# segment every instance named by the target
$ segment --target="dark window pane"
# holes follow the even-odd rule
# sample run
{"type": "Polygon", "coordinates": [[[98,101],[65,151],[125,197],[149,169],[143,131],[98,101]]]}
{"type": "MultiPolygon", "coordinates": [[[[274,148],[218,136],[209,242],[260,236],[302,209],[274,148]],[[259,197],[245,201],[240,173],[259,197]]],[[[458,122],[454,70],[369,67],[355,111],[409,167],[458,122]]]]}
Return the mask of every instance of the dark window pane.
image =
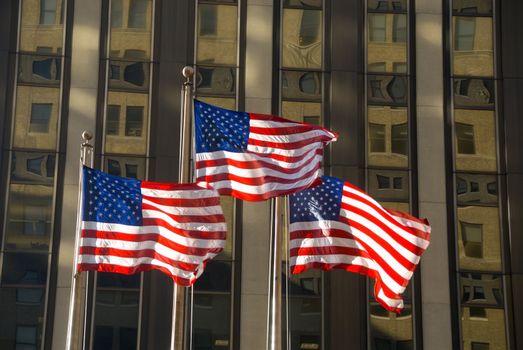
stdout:
{"type": "Polygon", "coordinates": [[[231,264],[229,263],[216,261],[212,261],[207,264],[204,272],[201,277],[199,277],[194,285],[195,291],[212,291],[229,292],[231,289],[231,264]]]}
{"type": "Polygon", "coordinates": [[[36,75],[45,79],[51,80],[52,78],[51,68],[54,61],[54,59],[50,58],[46,58],[48,59],[40,60],[34,60],[33,63],[32,71],[34,75],[36,75]]]}
{"type": "Polygon", "coordinates": [[[108,173],[112,175],[119,176],[121,176],[121,169],[120,164],[117,160],[109,159],[108,160],[108,173]]]}
{"type": "Polygon", "coordinates": [[[122,27],[122,14],[123,16],[122,0],[111,0],[111,27],[114,28],[118,28],[122,27]]]}
{"type": "Polygon", "coordinates": [[[387,90],[389,95],[394,102],[401,103],[407,103],[407,86],[406,79],[403,77],[394,76],[387,86],[387,90]]]}
{"type": "Polygon", "coordinates": [[[482,307],[470,307],[469,311],[470,317],[486,318],[487,317],[486,313],[486,309],[482,307]]]}
{"type": "Polygon", "coordinates": [[[471,350],[490,350],[490,345],[489,343],[475,342],[471,342],[471,350]]]}
{"type": "Polygon", "coordinates": [[[302,14],[300,29],[300,33],[299,44],[305,46],[310,45],[318,41],[318,37],[321,32],[320,28],[321,24],[321,11],[304,10],[302,14]]]}
{"type": "Polygon", "coordinates": [[[497,182],[491,182],[487,184],[487,192],[492,195],[496,195],[496,197],[498,193],[497,182]]]}
{"type": "Polygon", "coordinates": [[[405,0],[368,0],[368,11],[384,11],[391,12],[389,11],[400,12],[405,12],[407,9],[406,3],[408,2],[405,0]]]}
{"type": "Polygon", "coordinates": [[[133,178],[137,178],[138,176],[138,166],[133,164],[125,164],[126,172],[126,177],[133,178]]]}
{"type": "Polygon", "coordinates": [[[234,95],[235,89],[235,74],[236,70],[235,68],[207,67],[198,67],[197,74],[197,81],[196,81],[198,93],[203,94],[221,95],[230,96],[234,95]]]}
{"type": "Polygon", "coordinates": [[[46,167],[46,174],[48,178],[50,178],[54,177],[55,166],[56,160],[56,156],[54,155],[49,155],[47,156],[46,167]]]}
{"type": "Polygon", "coordinates": [[[485,15],[492,15],[492,0],[453,0],[452,3],[453,10],[453,14],[457,15],[460,14],[485,15]]]}
{"type": "Polygon", "coordinates": [[[374,42],[386,42],[386,14],[369,14],[368,18],[369,22],[369,41],[374,42]]]}
{"type": "Polygon", "coordinates": [[[396,189],[402,189],[403,187],[403,179],[400,177],[394,177],[393,180],[393,188],[396,189]]]}
{"type": "Polygon", "coordinates": [[[216,35],[217,31],[217,5],[209,5],[201,4],[200,7],[200,25],[199,23],[200,31],[200,35],[216,35]]]}
{"type": "Polygon", "coordinates": [[[108,105],[107,108],[106,132],[107,135],[118,135],[119,133],[119,126],[120,110],[120,106],[118,105],[108,105]]]}
{"type": "Polygon", "coordinates": [[[103,350],[113,350],[113,328],[109,326],[102,326],[96,325],[94,333],[94,344],[93,348],[103,350]]]}
{"type": "Polygon", "coordinates": [[[284,0],[284,7],[315,8],[320,8],[321,10],[322,6],[323,0],[284,0]]]}
{"type": "Polygon", "coordinates": [[[136,349],[137,347],[137,328],[127,328],[124,327],[120,328],[120,340],[119,349],[136,349]]]}
{"type": "Polygon", "coordinates": [[[370,152],[386,152],[385,141],[385,125],[379,124],[369,123],[369,134],[370,148],[370,152]]]}
{"type": "Polygon", "coordinates": [[[461,194],[463,194],[467,192],[467,181],[462,178],[458,177],[457,176],[456,182],[456,186],[457,186],[456,190],[458,195],[461,194]]]}
{"type": "Polygon", "coordinates": [[[460,173],[456,180],[457,186],[457,194],[458,204],[464,206],[473,205],[490,206],[497,205],[498,201],[497,190],[497,178],[493,175],[484,175],[460,173]]]}
{"type": "Polygon", "coordinates": [[[44,254],[14,253],[5,253],[4,256],[2,276],[2,285],[25,285],[44,286],[46,282],[48,255],[44,254]]]}
{"type": "Polygon", "coordinates": [[[52,104],[44,103],[33,103],[31,110],[31,116],[29,130],[31,132],[48,133],[51,115],[52,108],[52,104]]]}
{"type": "Polygon", "coordinates": [[[305,74],[301,77],[299,81],[300,91],[307,94],[316,94],[318,90],[318,82],[316,78],[316,73],[315,73],[310,72],[305,74]]]}
{"type": "Polygon", "coordinates": [[[473,17],[455,17],[455,36],[454,49],[457,51],[473,51],[474,47],[475,29],[476,19],[473,17]]]}
{"type": "Polygon", "coordinates": [[[494,81],[490,79],[454,79],[454,102],[456,107],[483,107],[494,108],[495,92],[494,81]]]}
{"type": "Polygon", "coordinates": [[[485,295],[484,288],[481,286],[474,286],[473,289],[473,301],[476,300],[485,300],[485,295]]]}
{"type": "Polygon", "coordinates": [[[391,130],[391,149],[392,153],[402,154],[404,155],[408,155],[408,127],[406,122],[402,124],[392,125],[391,130]]]}
{"type": "Polygon", "coordinates": [[[394,15],[393,16],[393,42],[406,42],[407,40],[407,16],[402,14],[396,14],[394,15]]]}
{"type": "Polygon", "coordinates": [[[51,24],[55,24],[56,8],[57,2],[56,0],[40,0],[40,24],[51,25],[51,24]]]}
{"type": "Polygon", "coordinates": [[[34,158],[28,158],[26,162],[27,170],[27,171],[37,175],[42,175],[42,164],[44,159],[44,155],[40,157],[34,158]]]}
{"type": "Polygon", "coordinates": [[[109,79],[115,80],[119,80],[120,78],[120,66],[116,64],[111,64],[110,66],[109,79]]]}
{"type": "Polygon", "coordinates": [[[128,28],[146,28],[146,18],[147,4],[147,0],[130,0],[129,13],[129,17],[128,28]]]}
{"type": "Polygon", "coordinates": [[[473,224],[464,222],[460,222],[461,226],[464,247],[466,256],[476,258],[483,258],[483,225],[479,224],[473,224]]]}
{"type": "Polygon", "coordinates": [[[214,349],[221,350],[230,349],[230,324],[231,298],[229,294],[213,294],[195,293],[193,301],[193,320],[194,328],[192,334],[193,349],[198,350],[214,349]]]}
{"type": "Polygon", "coordinates": [[[379,175],[375,175],[377,176],[378,186],[379,189],[386,189],[390,188],[390,177],[386,176],[379,175]]]}
{"type": "Polygon", "coordinates": [[[135,106],[137,107],[127,107],[126,114],[125,136],[134,136],[138,137],[142,136],[143,122],[143,117],[144,107],[135,106]]]}
{"type": "Polygon", "coordinates": [[[477,182],[473,181],[471,181],[470,184],[470,191],[473,192],[479,192],[479,184],[477,182]]]}
{"type": "Polygon", "coordinates": [[[143,63],[138,62],[136,63],[130,64],[124,68],[124,79],[125,81],[137,86],[143,86],[145,81],[145,74],[144,70],[143,63]]]}
{"type": "Polygon", "coordinates": [[[372,97],[382,98],[384,97],[381,90],[382,89],[380,80],[371,80],[370,82],[372,94],[372,97]]]}
{"type": "Polygon", "coordinates": [[[457,142],[457,153],[462,154],[475,154],[474,126],[469,124],[459,123],[455,123],[455,130],[457,142]]]}
{"type": "Polygon", "coordinates": [[[97,275],[97,287],[123,289],[121,288],[132,289],[138,289],[140,286],[140,274],[130,275],[125,275],[114,273],[102,273],[97,275]]]}

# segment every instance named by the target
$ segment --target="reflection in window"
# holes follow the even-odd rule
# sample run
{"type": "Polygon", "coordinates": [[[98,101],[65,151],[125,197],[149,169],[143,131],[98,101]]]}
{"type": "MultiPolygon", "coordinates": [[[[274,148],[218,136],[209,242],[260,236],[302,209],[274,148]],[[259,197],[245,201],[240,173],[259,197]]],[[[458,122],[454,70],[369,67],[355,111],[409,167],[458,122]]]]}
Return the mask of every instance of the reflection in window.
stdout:
{"type": "Polygon", "coordinates": [[[465,254],[467,257],[478,258],[483,258],[483,225],[479,224],[473,224],[464,222],[460,222],[461,226],[463,243],[465,250],[465,254]]]}
{"type": "Polygon", "coordinates": [[[122,27],[122,19],[123,13],[122,0],[111,0],[111,27],[114,28],[118,28],[122,27]]]}
{"type": "Polygon", "coordinates": [[[144,107],[138,106],[134,106],[132,107],[128,106],[126,111],[126,115],[125,136],[134,136],[138,137],[142,136],[143,121],[143,117],[144,107]]]}
{"type": "Polygon", "coordinates": [[[390,187],[390,177],[376,174],[378,175],[375,176],[377,177],[378,187],[380,189],[389,189],[390,187]]]}
{"type": "Polygon", "coordinates": [[[316,11],[304,10],[302,14],[301,20],[300,31],[299,44],[305,46],[310,45],[318,41],[318,37],[321,32],[320,28],[321,24],[321,11],[316,11]]]}
{"type": "Polygon", "coordinates": [[[369,14],[369,41],[376,42],[386,42],[386,14],[369,14]]]}
{"type": "Polygon", "coordinates": [[[392,153],[395,153],[404,155],[408,155],[408,130],[407,123],[392,125],[391,134],[391,149],[392,153]]]}
{"type": "Polygon", "coordinates": [[[394,76],[387,86],[387,91],[393,102],[400,103],[407,103],[407,83],[405,77],[394,76]]]}
{"type": "Polygon", "coordinates": [[[202,4],[200,10],[200,32],[199,30],[200,35],[217,35],[217,6],[213,5],[208,5],[202,4]]]}
{"type": "Polygon", "coordinates": [[[490,345],[489,343],[479,342],[471,342],[471,350],[490,350],[490,345]]]}
{"type": "Polygon", "coordinates": [[[372,80],[370,81],[371,91],[372,97],[378,98],[382,98],[384,97],[381,90],[381,80],[372,80]]]}
{"type": "Polygon", "coordinates": [[[55,24],[56,9],[57,5],[57,0],[40,0],[40,24],[48,25],[55,24]]]}
{"type": "Polygon", "coordinates": [[[121,176],[121,169],[119,161],[111,159],[108,159],[108,168],[107,170],[109,174],[117,176],[121,176]]]}
{"type": "Polygon", "coordinates": [[[34,60],[33,62],[32,69],[32,73],[35,75],[45,79],[50,80],[52,79],[51,69],[54,59],[50,58],[46,58],[48,59],[40,60],[34,60]]]}
{"type": "Polygon", "coordinates": [[[16,349],[24,350],[37,349],[37,326],[16,326],[16,349]]]}
{"type": "Polygon", "coordinates": [[[319,88],[319,81],[317,81],[317,74],[312,72],[310,72],[301,76],[299,80],[300,91],[307,94],[316,94],[319,88]]]}
{"type": "Polygon", "coordinates": [[[469,124],[459,123],[455,123],[455,130],[457,142],[457,154],[475,154],[474,128],[474,126],[469,124]]]}
{"type": "Polygon", "coordinates": [[[143,86],[145,81],[144,63],[138,62],[136,63],[130,64],[125,67],[124,72],[124,79],[125,81],[137,86],[143,86]]]}
{"type": "Polygon", "coordinates": [[[48,103],[33,103],[31,107],[31,115],[30,119],[29,132],[48,133],[49,131],[49,125],[51,114],[52,108],[52,104],[48,103]]]}
{"type": "Polygon", "coordinates": [[[458,177],[457,176],[456,183],[456,187],[457,193],[458,195],[462,194],[467,193],[468,190],[467,181],[462,178],[458,177]]]}
{"type": "Polygon", "coordinates": [[[106,134],[109,135],[118,135],[119,133],[119,126],[120,110],[120,106],[118,105],[109,105],[107,106],[106,127],[106,134]]]}
{"type": "Polygon", "coordinates": [[[483,318],[487,318],[487,316],[486,309],[483,307],[472,307],[472,305],[469,309],[469,315],[470,317],[483,318]]]}
{"type": "Polygon", "coordinates": [[[370,148],[370,152],[386,152],[385,141],[385,125],[381,124],[369,123],[369,136],[370,148]]]}
{"type": "Polygon", "coordinates": [[[407,40],[407,17],[408,16],[404,15],[395,14],[394,16],[393,14],[393,42],[406,42],[407,40]]]}
{"type": "Polygon", "coordinates": [[[126,173],[126,177],[133,178],[138,178],[138,165],[132,164],[125,164],[126,173]]]}
{"type": "Polygon", "coordinates": [[[146,28],[146,20],[147,0],[130,0],[129,13],[129,17],[128,28],[146,28]]]}
{"type": "Polygon", "coordinates": [[[475,28],[476,24],[476,19],[473,17],[456,17],[455,32],[455,45],[454,49],[458,51],[472,51],[474,48],[475,28]]]}

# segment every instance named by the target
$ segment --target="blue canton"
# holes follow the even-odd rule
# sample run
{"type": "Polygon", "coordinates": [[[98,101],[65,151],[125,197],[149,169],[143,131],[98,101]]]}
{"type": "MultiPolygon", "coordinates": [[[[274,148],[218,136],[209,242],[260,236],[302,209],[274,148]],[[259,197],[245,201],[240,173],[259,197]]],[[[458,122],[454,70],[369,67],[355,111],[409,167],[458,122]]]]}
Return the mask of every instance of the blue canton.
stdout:
{"type": "Polygon", "coordinates": [[[341,201],[343,186],[343,181],[333,177],[321,176],[322,184],[313,188],[296,193],[289,196],[290,214],[290,223],[301,222],[307,222],[325,220],[337,221],[339,217],[341,205],[341,201]]]}
{"type": "Polygon", "coordinates": [[[141,181],[134,179],[123,178],[85,167],[83,167],[83,176],[84,180],[83,193],[83,211],[82,220],[140,226],[143,222],[142,213],[142,208],[141,181]]]}
{"type": "Polygon", "coordinates": [[[244,152],[247,148],[249,133],[249,114],[245,112],[238,112],[224,109],[195,100],[195,119],[196,153],[220,151],[244,152]]]}

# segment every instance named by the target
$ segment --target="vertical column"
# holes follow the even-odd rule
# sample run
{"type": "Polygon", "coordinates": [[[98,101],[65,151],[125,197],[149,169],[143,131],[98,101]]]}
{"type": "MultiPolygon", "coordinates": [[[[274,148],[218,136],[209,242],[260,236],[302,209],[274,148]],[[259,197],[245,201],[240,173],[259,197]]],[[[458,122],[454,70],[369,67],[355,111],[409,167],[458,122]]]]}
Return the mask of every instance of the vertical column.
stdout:
{"type": "Polygon", "coordinates": [[[501,24],[501,46],[503,55],[500,62],[503,74],[502,80],[503,92],[502,98],[504,119],[506,170],[508,200],[509,236],[511,275],[512,297],[513,331],[514,338],[512,342],[513,349],[523,349],[523,234],[523,215],[523,159],[521,152],[523,145],[523,98],[523,43],[521,39],[523,32],[523,23],[520,18],[523,13],[523,2],[515,0],[500,1],[501,11],[499,15],[502,19],[501,24]]]}
{"type": "MultiPolygon", "coordinates": [[[[326,6],[326,39],[325,76],[327,89],[325,99],[325,108],[328,112],[325,125],[339,134],[338,141],[331,145],[330,163],[325,164],[332,175],[360,186],[364,185],[364,177],[363,168],[365,160],[364,153],[364,71],[363,67],[364,47],[363,43],[364,1],[353,1],[335,0],[330,2],[330,8],[326,6]]],[[[325,320],[325,348],[335,350],[346,349],[348,344],[354,349],[364,349],[366,345],[366,309],[365,302],[366,284],[365,277],[339,270],[333,270],[325,274],[324,316],[325,320]]]]}
{"type": "MultiPolygon", "coordinates": [[[[267,326],[268,278],[270,223],[270,201],[256,202],[243,202],[242,257],[241,306],[241,316],[242,324],[239,349],[266,349],[267,326]]],[[[271,114],[272,79],[273,73],[271,56],[273,45],[273,18],[274,2],[269,0],[246,0],[246,5],[245,84],[245,111],[271,114]]]]}
{"type": "Polygon", "coordinates": [[[74,19],[72,43],[72,56],[69,101],[69,116],[67,126],[67,139],[62,208],[57,209],[62,211],[61,232],[61,237],[58,260],[58,273],[56,293],[56,305],[54,323],[53,348],[60,349],[65,348],[68,310],[68,303],[63,301],[69,300],[73,262],[74,244],[76,225],[76,218],[78,214],[77,199],[79,188],[78,178],[79,150],[82,130],[95,131],[98,89],[99,41],[101,10],[101,0],[92,1],[76,1],[74,8],[74,19]]]}
{"type": "Polygon", "coordinates": [[[415,0],[416,29],[416,55],[418,63],[416,69],[417,117],[419,216],[428,218],[432,228],[431,243],[423,257],[421,265],[423,344],[425,350],[452,349],[450,293],[448,260],[455,257],[449,256],[447,226],[446,172],[444,134],[443,57],[442,26],[443,22],[442,1],[415,0]]]}

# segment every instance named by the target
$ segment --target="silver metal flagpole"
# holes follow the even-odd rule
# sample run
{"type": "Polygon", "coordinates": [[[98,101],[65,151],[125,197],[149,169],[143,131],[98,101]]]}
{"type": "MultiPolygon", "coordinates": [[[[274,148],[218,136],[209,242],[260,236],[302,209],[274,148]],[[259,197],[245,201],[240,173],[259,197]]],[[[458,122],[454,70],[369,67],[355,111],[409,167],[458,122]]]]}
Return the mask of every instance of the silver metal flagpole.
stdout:
{"type": "Polygon", "coordinates": [[[278,197],[271,200],[271,240],[269,270],[269,296],[268,319],[268,333],[267,350],[282,350],[282,309],[282,246],[284,231],[284,222],[283,217],[286,197],[278,197]]]}
{"type": "MultiPolygon", "coordinates": [[[[185,79],[182,90],[181,117],[180,144],[179,167],[179,183],[186,183],[190,181],[190,157],[191,153],[190,142],[191,138],[192,106],[192,89],[193,85],[192,80],[194,73],[193,67],[187,66],[183,68],[182,73],[185,79]]],[[[185,301],[185,288],[180,287],[174,282],[172,321],[171,346],[170,350],[182,350],[184,345],[184,323],[185,301]]]]}
{"type": "Polygon", "coordinates": [[[76,272],[78,261],[78,255],[81,227],[82,203],[82,165],[92,167],[93,163],[93,146],[89,143],[92,138],[92,134],[86,130],[82,134],[83,141],[81,145],[79,177],[79,187],[77,220],[75,237],[74,260],[71,285],[66,343],[66,349],[71,350],[84,349],[87,323],[86,316],[87,318],[87,300],[86,296],[88,288],[87,283],[87,274],[76,272]]]}

